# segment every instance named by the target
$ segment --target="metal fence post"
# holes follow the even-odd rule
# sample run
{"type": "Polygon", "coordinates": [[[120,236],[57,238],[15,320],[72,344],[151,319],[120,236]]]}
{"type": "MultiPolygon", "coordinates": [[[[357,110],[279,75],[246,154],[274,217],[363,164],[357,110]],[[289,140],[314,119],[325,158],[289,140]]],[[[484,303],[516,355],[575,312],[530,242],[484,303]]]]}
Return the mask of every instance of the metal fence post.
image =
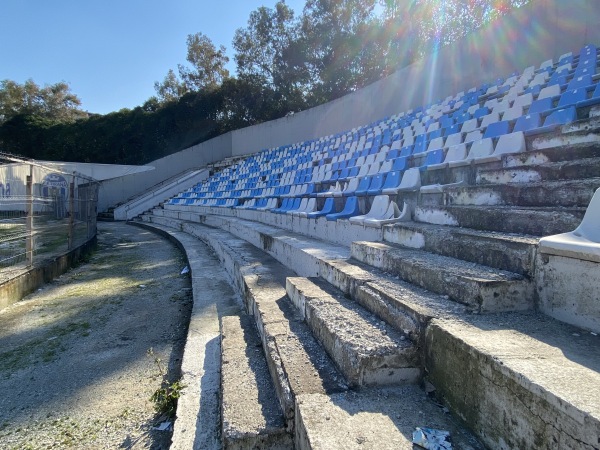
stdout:
{"type": "Polygon", "coordinates": [[[75,178],[73,175],[69,188],[69,217],[68,240],[68,248],[70,251],[73,247],[74,233],[74,217],[75,213],[74,206],[74,194],[75,190],[74,187],[75,183],[74,182],[75,178]]]}
{"type": "Polygon", "coordinates": [[[33,216],[34,212],[33,209],[33,191],[32,187],[33,169],[33,165],[29,165],[29,175],[27,175],[26,180],[27,217],[26,218],[26,253],[27,265],[30,266],[33,264],[33,216]]]}

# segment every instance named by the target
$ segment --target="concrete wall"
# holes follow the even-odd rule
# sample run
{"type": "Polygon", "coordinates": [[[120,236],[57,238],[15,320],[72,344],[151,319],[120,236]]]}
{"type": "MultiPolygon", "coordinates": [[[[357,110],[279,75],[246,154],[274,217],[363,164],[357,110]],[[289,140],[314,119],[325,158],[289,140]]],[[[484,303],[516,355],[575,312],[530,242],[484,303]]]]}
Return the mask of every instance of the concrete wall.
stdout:
{"type": "Polygon", "coordinates": [[[154,166],[155,170],[121,177],[101,182],[99,193],[98,212],[104,212],[110,207],[130,199],[152,187],[176,175],[193,168],[199,168],[231,156],[232,140],[232,133],[227,133],[179,152],[154,161],[147,165],[154,166]]]}
{"type": "Polygon", "coordinates": [[[533,0],[527,6],[518,9],[471,35],[422,60],[360,90],[332,102],[283,118],[232,132],[151,163],[157,169],[152,172],[125,177],[103,183],[100,192],[100,211],[125,200],[155,184],[188,168],[219,160],[227,156],[239,156],[270,148],[332,134],[370,123],[381,118],[432,102],[510,74],[531,65],[538,65],[546,59],[555,58],[569,51],[575,52],[588,43],[600,44],[600,0],[533,0]]]}

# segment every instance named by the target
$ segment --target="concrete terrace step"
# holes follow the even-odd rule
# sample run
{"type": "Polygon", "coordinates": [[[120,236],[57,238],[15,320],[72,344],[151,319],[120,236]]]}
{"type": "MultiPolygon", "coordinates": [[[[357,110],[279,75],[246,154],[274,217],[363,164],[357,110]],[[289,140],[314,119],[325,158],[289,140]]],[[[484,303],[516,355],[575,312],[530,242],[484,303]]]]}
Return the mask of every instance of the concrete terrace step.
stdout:
{"type": "Polygon", "coordinates": [[[495,184],[475,185],[449,188],[442,194],[421,194],[422,206],[457,205],[500,206],[537,207],[542,206],[567,207],[588,206],[594,191],[600,186],[600,178],[589,178],[585,179],[556,181],[529,183],[495,184]]]}
{"type": "Polygon", "coordinates": [[[539,238],[535,237],[497,232],[490,232],[449,226],[412,222],[402,222],[397,224],[386,226],[384,230],[384,241],[400,245],[405,247],[419,249],[476,263],[521,274],[529,277],[533,275],[536,249],[539,238]]]}
{"type": "Polygon", "coordinates": [[[325,351],[316,340],[288,297],[285,290],[285,278],[297,275],[260,249],[228,232],[203,225],[165,217],[159,217],[144,215],[144,220],[178,229],[198,238],[213,249],[232,278],[245,303],[247,311],[253,316],[261,338],[269,369],[288,429],[293,429],[295,396],[305,393],[319,393],[328,394],[349,389],[346,382],[325,351]]]}
{"type": "Polygon", "coordinates": [[[434,320],[427,329],[426,348],[426,367],[429,381],[435,386],[438,397],[454,411],[466,420],[490,448],[530,450],[542,448],[594,450],[600,448],[600,338],[536,312],[466,316],[461,320],[434,320]]]}
{"type": "Polygon", "coordinates": [[[379,320],[356,303],[345,298],[340,291],[333,288],[321,279],[315,278],[290,277],[286,279],[287,292],[314,334],[323,346],[352,386],[379,385],[414,383],[420,379],[420,363],[417,347],[403,335],[379,320]]]}
{"type": "Polygon", "coordinates": [[[396,275],[408,282],[413,283],[433,292],[448,295],[450,299],[467,305],[476,312],[486,312],[509,311],[529,309],[533,307],[533,286],[531,282],[520,275],[449,257],[401,247],[394,244],[370,242],[354,242],[352,246],[352,255],[358,260],[396,275]]]}
{"type": "MultiPolygon", "coordinates": [[[[465,306],[449,300],[446,296],[432,293],[419,287],[385,274],[378,269],[356,260],[350,259],[350,248],[328,243],[263,224],[234,218],[198,216],[198,220],[226,229],[237,236],[241,236],[295,270],[297,274],[307,277],[321,277],[332,285],[395,328],[406,334],[415,342],[421,341],[424,328],[431,318],[465,313],[465,306]]],[[[145,219],[165,223],[171,222],[176,228],[183,223],[179,220],[161,216],[145,216],[145,219]]],[[[172,211],[168,214],[179,214],[172,211]]]]}
{"type": "Polygon", "coordinates": [[[298,398],[296,416],[298,420],[296,439],[296,450],[329,450],[333,449],[356,450],[372,449],[381,450],[412,450],[418,448],[412,444],[412,433],[416,427],[427,427],[449,431],[454,449],[467,450],[483,450],[484,446],[457,424],[449,414],[445,414],[441,408],[428,399],[424,392],[415,386],[406,386],[382,388],[369,388],[326,396],[318,394],[303,395],[298,398]]]}
{"type": "Polygon", "coordinates": [[[249,315],[244,314],[237,316],[226,316],[221,318],[221,394],[222,440],[224,449],[239,449],[258,448],[284,450],[291,448],[293,444],[292,435],[287,432],[284,419],[280,408],[264,354],[261,347],[261,340],[252,319],[249,315]]]}
{"type": "MultiPolygon", "coordinates": [[[[412,449],[411,435],[416,426],[430,426],[450,431],[455,446],[464,449],[483,449],[476,439],[457,424],[452,418],[415,386],[376,387],[364,388],[359,391],[348,391],[344,384],[336,383],[333,389],[315,388],[310,378],[315,378],[323,362],[301,358],[297,365],[289,367],[290,358],[302,355],[281,351],[275,386],[286,377],[290,380],[288,392],[295,408],[293,428],[286,416],[288,430],[294,428],[295,449],[365,448],[390,449],[412,449]],[[297,384],[310,383],[311,388],[299,389],[297,384]],[[311,366],[301,371],[296,368],[302,366],[311,366]]],[[[254,252],[264,253],[221,230],[170,218],[144,215],[145,225],[175,228],[174,234],[196,236],[213,247],[224,268],[234,274],[235,284],[245,292],[244,297],[253,296],[253,311],[259,311],[266,329],[263,333],[268,333],[274,326],[268,319],[271,314],[260,306],[268,303],[263,297],[278,297],[260,292],[265,288],[270,291],[277,288],[274,278],[279,279],[282,274],[272,277],[268,275],[263,266],[269,259],[259,261],[253,256],[254,252]]],[[[361,300],[372,301],[380,307],[390,300],[379,297],[379,293],[388,289],[391,298],[398,302],[404,301],[415,310],[414,317],[452,317],[465,309],[461,306],[418,288],[382,275],[375,268],[367,273],[365,265],[359,262],[348,263],[344,260],[329,259],[321,263],[329,268],[326,272],[347,285],[353,284],[355,292],[363,292],[364,288],[372,289],[376,296],[369,299],[367,294],[361,300]],[[349,284],[351,273],[365,276],[349,284]]],[[[280,448],[276,436],[286,439],[279,432],[279,427],[269,428],[274,434],[269,436],[256,431],[265,429],[263,419],[258,418],[259,427],[247,434],[239,433],[257,423],[249,418],[231,420],[233,403],[226,402],[224,430],[230,432],[224,443],[232,446],[224,448],[271,448],[266,445],[248,446],[251,441],[268,440],[274,448],[280,448]]],[[[229,350],[248,352],[253,348],[252,339],[241,345],[233,341],[231,327],[223,325],[224,361],[236,358],[229,350]]],[[[283,346],[295,345],[295,336],[287,330],[270,343],[283,346]]],[[[223,368],[225,378],[231,380],[239,371],[238,367],[253,367],[251,362],[238,361],[235,367],[223,368]]],[[[241,334],[236,318],[224,318],[222,322],[233,326],[233,333],[241,334]]],[[[271,349],[266,351],[268,371],[273,375],[273,362],[269,361],[275,352],[271,349]]],[[[386,330],[388,336],[394,336],[395,332],[379,323],[379,330],[386,330]]],[[[285,303],[281,299],[275,302],[281,309],[285,303]]],[[[296,325],[297,316],[293,316],[291,328],[296,325]]],[[[284,268],[283,277],[290,274],[284,268]]],[[[249,409],[257,408],[253,402],[249,409]]]]}
{"type": "Polygon", "coordinates": [[[521,183],[531,183],[543,181],[552,181],[574,179],[596,178],[600,176],[600,157],[584,159],[564,161],[504,168],[497,169],[479,170],[476,177],[476,184],[498,184],[521,183]]]}
{"type": "Polygon", "coordinates": [[[433,224],[455,226],[488,231],[494,231],[508,233],[521,233],[534,236],[544,236],[562,233],[574,230],[581,223],[586,207],[527,207],[501,206],[449,205],[442,206],[416,206],[414,215],[415,221],[433,224]]]}

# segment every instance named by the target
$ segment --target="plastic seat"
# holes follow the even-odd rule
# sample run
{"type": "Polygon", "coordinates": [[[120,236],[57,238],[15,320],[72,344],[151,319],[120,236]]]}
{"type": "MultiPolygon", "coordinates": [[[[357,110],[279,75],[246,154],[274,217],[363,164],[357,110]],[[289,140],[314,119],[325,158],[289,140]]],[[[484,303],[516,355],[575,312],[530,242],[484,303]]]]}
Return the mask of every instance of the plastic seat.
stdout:
{"type": "Polygon", "coordinates": [[[509,132],[510,123],[507,121],[500,121],[489,124],[482,138],[496,138],[509,132]]]}
{"type": "Polygon", "coordinates": [[[529,114],[536,113],[544,114],[549,112],[554,108],[553,104],[554,102],[553,98],[548,97],[544,99],[539,99],[533,102],[530,107],[528,112],[529,114]]]}
{"type": "Polygon", "coordinates": [[[422,165],[418,167],[420,171],[424,171],[428,169],[428,166],[442,163],[444,159],[444,149],[438,149],[428,152],[425,160],[422,165]]]}
{"type": "Polygon", "coordinates": [[[402,171],[396,171],[396,170],[388,173],[385,178],[384,182],[381,188],[381,191],[399,186],[402,176],[402,171]]]}
{"type": "Polygon", "coordinates": [[[390,199],[387,195],[380,195],[375,197],[368,213],[364,215],[352,217],[349,219],[352,224],[361,224],[365,226],[376,227],[380,227],[386,224],[393,223],[402,220],[406,220],[410,219],[410,214],[408,206],[405,202],[403,211],[400,211],[396,203],[390,199]]]}
{"type": "Polygon", "coordinates": [[[587,106],[591,106],[600,103],[600,83],[597,83],[595,88],[590,98],[586,100],[579,102],[577,105],[578,108],[587,106]]]}
{"type": "Polygon", "coordinates": [[[523,132],[526,134],[533,134],[540,128],[541,124],[541,117],[539,113],[532,113],[522,116],[517,119],[514,127],[513,132],[523,132]]]}
{"type": "Polygon", "coordinates": [[[480,159],[488,156],[492,154],[494,150],[493,141],[491,138],[486,138],[473,142],[470,148],[467,156],[464,160],[456,161],[449,166],[453,167],[457,167],[471,164],[472,161],[478,158],[480,159]]]}
{"type": "Polygon", "coordinates": [[[367,195],[367,192],[370,186],[373,176],[367,176],[362,178],[355,192],[354,191],[354,195],[358,196],[362,196],[367,195]]]}
{"type": "Polygon", "coordinates": [[[313,197],[309,198],[304,208],[302,210],[302,208],[297,211],[292,212],[292,215],[299,217],[306,217],[308,213],[314,212],[316,208],[316,198],[313,197]]]}
{"type": "Polygon", "coordinates": [[[326,220],[331,221],[335,221],[339,219],[343,219],[358,215],[360,212],[358,202],[358,197],[352,196],[347,198],[345,205],[342,211],[335,213],[331,213],[326,215],[326,220]]]}
{"type": "Polygon", "coordinates": [[[292,215],[298,212],[302,212],[305,210],[309,199],[307,197],[303,197],[305,198],[302,198],[298,207],[298,208],[294,210],[290,210],[286,211],[286,214],[292,215]]]}
{"type": "Polygon", "coordinates": [[[305,214],[307,218],[317,218],[331,214],[335,212],[335,203],[334,198],[331,198],[331,197],[326,199],[324,204],[323,209],[309,213],[305,214]]]}
{"type": "Polygon", "coordinates": [[[360,178],[356,177],[354,178],[349,179],[344,189],[340,192],[336,192],[334,193],[334,197],[350,196],[354,194],[360,182],[360,178]]]}
{"type": "Polygon", "coordinates": [[[595,192],[589,204],[581,223],[574,231],[542,238],[539,242],[539,250],[543,253],[585,260],[600,263],[600,227],[597,226],[600,222],[600,187],[595,192]]]}
{"type": "Polygon", "coordinates": [[[335,193],[343,192],[342,191],[342,186],[341,184],[338,180],[335,185],[331,187],[327,190],[323,192],[320,192],[315,195],[318,197],[333,197],[335,193]]]}
{"type": "Polygon", "coordinates": [[[408,157],[400,157],[396,158],[393,162],[392,169],[394,171],[403,171],[407,169],[408,167],[408,157]]]}
{"type": "Polygon", "coordinates": [[[474,157],[474,163],[477,164],[497,161],[501,161],[502,155],[523,152],[526,150],[525,139],[523,132],[517,132],[500,136],[494,150],[490,155],[486,156],[474,157]]]}
{"type": "Polygon", "coordinates": [[[466,144],[461,143],[448,148],[443,162],[435,164],[428,166],[427,170],[435,170],[442,169],[448,167],[453,167],[452,163],[453,164],[465,160],[468,154],[466,144]]]}
{"type": "Polygon", "coordinates": [[[575,121],[577,117],[575,106],[571,106],[564,109],[560,109],[551,113],[551,114],[547,116],[544,122],[544,130],[553,129],[558,127],[575,121]]]}
{"type": "Polygon", "coordinates": [[[373,177],[367,191],[367,195],[374,196],[374,195],[378,195],[381,193],[385,178],[383,174],[379,174],[374,176],[373,177]]]}
{"type": "Polygon", "coordinates": [[[398,186],[382,189],[382,193],[387,195],[394,194],[405,191],[415,191],[419,189],[421,185],[420,176],[420,170],[417,168],[411,168],[404,172],[401,180],[398,186]]]}
{"type": "Polygon", "coordinates": [[[592,80],[591,74],[585,74],[587,75],[576,76],[570,81],[567,87],[567,91],[570,91],[583,88],[586,88],[594,84],[592,80]]]}
{"type": "Polygon", "coordinates": [[[557,108],[562,108],[573,105],[576,105],[577,103],[585,101],[587,98],[587,92],[585,88],[580,88],[572,90],[565,91],[561,96],[558,103],[557,108]]]}

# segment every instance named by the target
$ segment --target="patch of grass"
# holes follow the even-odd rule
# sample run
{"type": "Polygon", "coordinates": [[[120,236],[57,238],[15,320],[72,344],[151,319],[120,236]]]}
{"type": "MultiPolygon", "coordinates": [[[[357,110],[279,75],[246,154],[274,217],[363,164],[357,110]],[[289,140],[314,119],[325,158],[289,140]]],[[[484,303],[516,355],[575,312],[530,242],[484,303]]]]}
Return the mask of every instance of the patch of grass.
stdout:
{"type": "Polygon", "coordinates": [[[163,368],[161,359],[155,355],[151,347],[148,351],[148,355],[154,358],[154,361],[157,366],[159,373],[162,378],[161,387],[156,390],[152,395],[150,399],[154,404],[154,409],[159,415],[168,417],[169,418],[174,418],[176,413],[178,399],[180,398],[182,390],[186,387],[180,380],[170,381],[167,373],[163,368]]]}
{"type": "Polygon", "coordinates": [[[53,327],[45,333],[43,337],[32,339],[13,349],[0,353],[0,370],[10,374],[15,371],[41,362],[48,363],[53,361],[63,352],[67,350],[63,342],[65,338],[74,335],[78,335],[84,337],[89,335],[90,326],[89,322],[71,322],[64,326],[57,326],[53,327]]]}

